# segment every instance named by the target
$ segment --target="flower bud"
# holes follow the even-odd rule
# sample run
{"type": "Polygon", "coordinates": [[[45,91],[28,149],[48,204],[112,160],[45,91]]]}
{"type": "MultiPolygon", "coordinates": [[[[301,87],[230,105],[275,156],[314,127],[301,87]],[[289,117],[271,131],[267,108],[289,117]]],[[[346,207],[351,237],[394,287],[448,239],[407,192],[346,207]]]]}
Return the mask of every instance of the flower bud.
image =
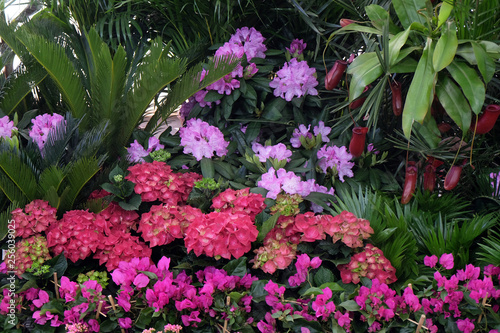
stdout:
{"type": "Polygon", "coordinates": [[[494,126],[500,113],[500,105],[491,104],[490,106],[489,104],[479,118],[478,123],[477,121],[476,132],[478,134],[485,134],[489,132],[494,126]]]}
{"type": "Polygon", "coordinates": [[[340,25],[342,28],[353,23],[354,23],[354,21],[350,19],[340,19],[340,25]]]}
{"type": "Polygon", "coordinates": [[[401,201],[402,204],[407,204],[411,199],[414,193],[416,186],[417,176],[418,170],[415,162],[411,161],[410,160],[407,164],[405,177],[405,181],[401,201]]]}
{"type": "Polygon", "coordinates": [[[436,168],[431,164],[427,164],[425,168],[424,175],[423,186],[424,190],[428,191],[432,193],[434,191],[436,180],[436,168]]]}
{"type": "Polygon", "coordinates": [[[400,116],[402,113],[402,103],[401,88],[401,84],[397,81],[392,81],[390,85],[390,86],[392,93],[392,102],[393,112],[395,116],[400,116]]]}
{"type": "MultiPolygon", "coordinates": [[[[355,109],[361,107],[366,99],[366,97],[361,97],[363,98],[359,98],[351,102],[349,106],[351,110],[352,109],[355,109]]],[[[363,91],[363,93],[364,93],[370,89],[370,86],[366,86],[363,91]]]]}
{"type": "Polygon", "coordinates": [[[445,178],[444,187],[445,190],[450,190],[454,189],[457,185],[460,178],[463,166],[461,165],[455,165],[450,168],[445,178]]]}
{"type": "Polygon", "coordinates": [[[352,157],[357,157],[361,156],[364,150],[366,138],[366,135],[368,131],[368,127],[354,127],[352,130],[353,135],[352,135],[349,147],[349,152],[354,156],[352,157]]]}
{"type": "Polygon", "coordinates": [[[347,68],[348,63],[345,61],[341,60],[337,60],[334,65],[332,69],[328,72],[325,78],[325,88],[328,90],[332,90],[337,87],[337,86],[342,78],[343,75],[347,68]]]}

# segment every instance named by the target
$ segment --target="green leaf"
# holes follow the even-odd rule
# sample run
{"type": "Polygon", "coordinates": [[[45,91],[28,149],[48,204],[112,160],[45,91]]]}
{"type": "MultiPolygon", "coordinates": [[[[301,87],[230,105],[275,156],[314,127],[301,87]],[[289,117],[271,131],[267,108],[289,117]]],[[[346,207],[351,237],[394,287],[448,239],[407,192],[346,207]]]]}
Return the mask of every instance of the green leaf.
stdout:
{"type": "Polygon", "coordinates": [[[485,82],[488,83],[492,79],[495,72],[495,68],[496,68],[494,60],[491,58],[489,56],[484,49],[479,43],[475,42],[471,42],[471,43],[477,63],[478,68],[482,75],[485,82]]]}
{"type": "Polygon", "coordinates": [[[436,93],[440,102],[448,114],[462,130],[464,133],[468,131],[471,123],[471,109],[460,88],[448,77],[443,77],[436,86],[436,93]]]}
{"type": "Polygon", "coordinates": [[[407,28],[406,30],[399,33],[389,40],[389,64],[391,67],[397,63],[401,49],[405,44],[408,38],[410,30],[410,28],[407,28]]]}
{"type": "Polygon", "coordinates": [[[214,164],[212,160],[209,158],[207,158],[203,157],[200,162],[200,165],[203,177],[206,178],[214,178],[215,172],[214,164]]]}
{"type": "Polygon", "coordinates": [[[382,67],[378,58],[375,52],[370,52],[362,54],[356,58],[354,60],[348,68],[347,73],[352,75],[351,83],[349,89],[349,101],[351,102],[356,99],[362,94],[365,87],[380,77],[383,73],[382,67]]]}
{"type": "Polygon", "coordinates": [[[135,322],[135,326],[139,328],[144,330],[150,324],[152,319],[152,315],[154,311],[152,307],[149,307],[142,309],[138,317],[135,322]]]}
{"type": "Polygon", "coordinates": [[[432,65],[432,55],[431,51],[432,45],[432,39],[428,38],[426,46],[420,59],[414,76],[408,91],[403,111],[402,124],[404,133],[406,138],[410,139],[412,125],[416,121],[422,123],[431,105],[433,97],[433,90],[435,82],[435,74],[432,65]]]}
{"type": "Polygon", "coordinates": [[[22,205],[35,199],[37,191],[37,184],[35,176],[32,170],[21,160],[19,156],[10,152],[2,152],[0,155],[0,170],[2,171],[0,179],[0,186],[2,190],[12,203],[12,201],[17,201],[22,205]]]}
{"type": "Polygon", "coordinates": [[[287,102],[285,99],[279,98],[274,98],[272,101],[266,104],[261,118],[274,121],[280,120],[282,119],[282,115],[281,111],[285,108],[287,102]]]}
{"type": "Polygon", "coordinates": [[[438,20],[438,24],[437,28],[441,27],[448,19],[454,7],[454,4],[447,1],[443,1],[439,10],[438,20]]]}
{"type": "Polygon", "coordinates": [[[216,171],[223,177],[228,180],[233,180],[235,176],[234,172],[231,165],[228,163],[223,162],[218,160],[214,160],[213,163],[216,171]]]}
{"type": "Polygon", "coordinates": [[[388,20],[390,20],[389,12],[379,5],[373,4],[365,7],[365,11],[373,26],[381,31],[388,20]]]}
{"type": "Polygon", "coordinates": [[[317,286],[320,286],[326,283],[333,282],[335,279],[334,274],[328,269],[324,267],[320,267],[316,273],[314,275],[314,281],[317,286]]]}
{"type": "Polygon", "coordinates": [[[265,221],[263,223],[259,231],[258,238],[256,239],[260,242],[262,241],[271,229],[275,226],[278,219],[280,215],[279,213],[276,213],[269,218],[265,221]]]}
{"type": "Polygon", "coordinates": [[[448,71],[456,82],[457,82],[466,98],[468,100],[472,110],[476,114],[480,114],[485,98],[485,86],[479,77],[476,71],[463,62],[453,61],[447,68],[448,71]]]}
{"type": "Polygon", "coordinates": [[[232,275],[242,277],[247,273],[247,267],[246,262],[247,258],[243,256],[237,259],[232,260],[223,267],[223,269],[229,274],[227,275],[232,275]]]}
{"type": "Polygon", "coordinates": [[[346,310],[351,311],[359,311],[360,307],[359,306],[354,300],[348,300],[343,302],[338,305],[346,310]]]}
{"type": "Polygon", "coordinates": [[[450,22],[442,29],[442,34],[437,43],[433,53],[433,67],[435,72],[439,72],[450,64],[453,60],[458,46],[458,42],[455,25],[450,22]]]}
{"type": "Polygon", "coordinates": [[[140,205],[142,202],[141,196],[137,194],[134,194],[127,202],[121,201],[119,202],[119,206],[124,209],[130,211],[134,211],[139,209],[140,205]]]}
{"type": "Polygon", "coordinates": [[[425,0],[393,0],[392,4],[401,23],[406,30],[412,23],[417,22],[422,24],[426,23],[425,17],[419,14],[419,11],[425,8],[426,5],[425,0]]]}

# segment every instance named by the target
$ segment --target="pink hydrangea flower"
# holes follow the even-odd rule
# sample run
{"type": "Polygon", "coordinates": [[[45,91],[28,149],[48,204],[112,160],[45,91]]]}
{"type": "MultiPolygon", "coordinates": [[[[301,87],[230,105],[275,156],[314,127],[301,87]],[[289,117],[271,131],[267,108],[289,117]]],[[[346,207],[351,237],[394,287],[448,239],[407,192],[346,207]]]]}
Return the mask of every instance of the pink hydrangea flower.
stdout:
{"type": "Polygon", "coordinates": [[[13,130],[17,130],[17,127],[14,126],[14,122],[10,120],[8,116],[3,116],[5,117],[0,118],[0,137],[7,138],[7,139],[11,138],[13,130]]]}
{"type": "Polygon", "coordinates": [[[225,141],[222,132],[216,127],[208,124],[200,119],[191,119],[186,122],[186,127],[181,128],[179,131],[181,139],[181,146],[184,146],[184,153],[187,154],[191,153],[199,161],[203,158],[210,158],[214,156],[214,153],[221,157],[226,155],[229,142],[225,141]]]}
{"type": "Polygon", "coordinates": [[[305,60],[298,62],[296,58],[292,58],[290,62],[284,64],[283,68],[276,73],[277,75],[269,84],[270,88],[274,88],[274,96],[283,98],[287,101],[291,101],[295,97],[301,97],[307,95],[317,95],[318,93],[315,87],[319,84],[315,76],[316,71],[315,68],[310,68],[305,60]]]}
{"type": "Polygon", "coordinates": [[[33,125],[29,132],[29,136],[36,142],[40,150],[42,150],[45,144],[49,134],[52,130],[52,129],[56,128],[59,124],[64,123],[64,117],[58,114],[52,114],[54,115],[46,114],[37,116],[34,120],[33,118],[31,121],[33,125]]]}

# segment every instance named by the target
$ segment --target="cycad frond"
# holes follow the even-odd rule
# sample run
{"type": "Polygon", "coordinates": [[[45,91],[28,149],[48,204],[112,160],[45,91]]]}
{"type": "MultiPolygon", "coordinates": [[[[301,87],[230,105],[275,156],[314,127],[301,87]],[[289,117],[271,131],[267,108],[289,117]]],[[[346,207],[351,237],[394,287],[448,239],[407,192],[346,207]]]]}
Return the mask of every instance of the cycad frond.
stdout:
{"type": "Polygon", "coordinates": [[[62,122],[53,128],[48,134],[47,139],[42,151],[43,163],[44,166],[57,165],[64,165],[66,161],[63,160],[67,155],[73,153],[68,150],[68,146],[73,135],[78,131],[78,127],[81,121],[74,118],[68,113],[65,118],[66,122],[62,122]]]}
{"type": "MultiPolygon", "coordinates": [[[[78,160],[82,158],[87,158],[94,157],[102,146],[103,143],[107,135],[109,134],[108,129],[109,121],[105,121],[85,132],[83,136],[79,138],[77,146],[74,149],[72,156],[72,161],[78,160]]],[[[101,157],[105,158],[106,156],[101,157]]]]}
{"type": "Polygon", "coordinates": [[[6,210],[2,211],[0,214],[0,241],[4,239],[7,236],[8,232],[8,228],[9,220],[11,220],[11,212],[15,209],[20,207],[19,203],[15,202],[11,202],[11,203],[6,210]]]}
{"type": "Polygon", "coordinates": [[[39,191],[38,196],[42,197],[52,188],[57,192],[61,185],[64,179],[64,171],[58,167],[53,165],[43,170],[39,178],[38,185],[39,191]]]}
{"type": "Polygon", "coordinates": [[[78,72],[73,65],[72,61],[68,58],[62,45],[55,43],[37,35],[29,34],[23,31],[19,35],[19,39],[35,59],[42,65],[59,88],[65,102],[69,107],[74,117],[79,118],[84,116],[88,109],[87,103],[85,97],[85,90],[78,72]]]}
{"type": "Polygon", "coordinates": [[[492,230],[490,234],[486,237],[479,243],[480,251],[478,252],[479,260],[487,264],[492,264],[498,268],[500,265],[500,232],[492,230]]]}
{"type": "Polygon", "coordinates": [[[11,201],[17,201],[21,204],[29,202],[36,198],[37,186],[37,182],[32,170],[24,163],[23,163],[18,155],[5,151],[0,154],[0,168],[2,172],[2,176],[0,182],[0,186],[2,190],[9,199],[11,201]]]}

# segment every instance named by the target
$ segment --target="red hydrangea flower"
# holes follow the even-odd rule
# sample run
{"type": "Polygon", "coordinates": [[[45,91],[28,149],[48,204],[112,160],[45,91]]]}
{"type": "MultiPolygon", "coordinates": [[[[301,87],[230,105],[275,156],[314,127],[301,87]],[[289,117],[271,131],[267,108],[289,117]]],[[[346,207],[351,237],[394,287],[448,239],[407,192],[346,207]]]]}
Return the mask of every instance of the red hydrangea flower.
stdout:
{"type": "Polygon", "coordinates": [[[106,224],[103,217],[87,211],[81,210],[73,210],[65,213],[60,221],[51,225],[47,232],[47,239],[48,245],[55,254],[58,255],[63,252],[68,259],[74,262],[86,258],[96,251],[98,245],[103,242],[104,235],[103,231],[99,231],[98,227],[106,224]]]}
{"type": "Polygon", "coordinates": [[[169,165],[163,162],[154,161],[150,163],[137,164],[128,168],[129,174],[124,178],[136,184],[134,188],[135,193],[140,194],[143,202],[150,202],[158,200],[171,205],[175,205],[186,202],[191,191],[194,186],[194,182],[202,179],[201,175],[194,173],[174,173],[169,165]]]}
{"type": "Polygon", "coordinates": [[[301,233],[301,241],[306,242],[313,242],[317,240],[321,240],[327,238],[324,232],[323,223],[323,219],[321,215],[315,216],[313,212],[308,212],[304,214],[300,214],[295,217],[293,231],[301,233]]]}
{"type": "Polygon", "coordinates": [[[342,213],[334,217],[323,215],[325,232],[331,236],[334,243],[340,240],[349,247],[354,248],[363,246],[363,239],[369,238],[374,232],[370,225],[368,220],[364,219],[358,218],[352,213],[344,211],[342,213]]]}
{"type": "Polygon", "coordinates": [[[290,242],[290,238],[286,236],[286,231],[287,230],[275,227],[268,233],[264,239],[263,246],[258,249],[254,250],[255,258],[250,261],[254,263],[253,268],[261,268],[264,272],[273,274],[278,269],[284,269],[288,267],[296,257],[297,246],[298,242],[296,243],[290,242]]]}
{"type": "Polygon", "coordinates": [[[202,217],[191,222],[186,230],[185,244],[188,251],[193,250],[197,256],[204,254],[210,257],[222,257],[228,259],[232,257],[239,258],[251,249],[251,243],[257,239],[258,231],[252,220],[248,215],[240,214],[233,214],[229,212],[213,212],[205,215],[203,219],[202,217]]]}
{"type": "Polygon", "coordinates": [[[155,205],[151,207],[149,212],[142,214],[138,231],[142,233],[142,238],[146,241],[150,242],[151,247],[168,244],[179,238],[184,238],[185,232],[189,224],[195,220],[202,220],[204,217],[203,213],[199,209],[188,206],[155,205]]]}
{"type": "Polygon", "coordinates": [[[227,189],[212,200],[212,208],[220,211],[236,213],[241,212],[247,215],[249,215],[252,220],[255,219],[255,216],[264,210],[266,205],[264,204],[265,198],[261,194],[251,193],[249,191],[249,187],[244,189],[238,190],[227,189]]]}
{"type": "Polygon", "coordinates": [[[132,236],[129,231],[123,227],[116,227],[112,229],[108,237],[103,237],[97,248],[96,252],[93,257],[94,259],[98,259],[100,265],[105,264],[108,271],[110,272],[118,267],[118,266],[121,261],[128,262],[133,258],[141,256],[150,257],[152,253],[152,250],[136,236],[132,236]]]}
{"type": "Polygon", "coordinates": [[[382,283],[390,284],[397,281],[395,273],[396,271],[388,259],[386,258],[381,250],[371,244],[367,244],[363,251],[352,256],[349,264],[338,265],[343,283],[350,283],[352,282],[356,284],[360,282],[360,277],[366,277],[372,280],[377,279],[382,283]]]}
{"type": "Polygon", "coordinates": [[[95,190],[90,194],[88,199],[91,200],[93,200],[103,198],[111,195],[111,193],[103,189],[99,189],[101,190],[95,190]]]}
{"type": "MultiPolygon", "coordinates": [[[[108,230],[116,226],[125,226],[127,230],[137,230],[137,221],[139,217],[138,212],[126,210],[122,208],[115,202],[111,202],[103,211],[97,214],[104,219],[106,223],[102,226],[104,230],[108,230]]],[[[108,234],[108,232],[105,233],[108,234]]]]}
{"type": "Polygon", "coordinates": [[[33,263],[37,263],[41,265],[47,260],[51,259],[47,245],[47,241],[44,236],[39,235],[37,236],[33,236],[29,238],[16,242],[15,263],[17,267],[15,271],[16,275],[20,276],[28,269],[32,267],[33,263]]]}
{"type": "Polygon", "coordinates": [[[26,238],[44,231],[49,227],[49,225],[57,220],[56,213],[57,209],[50,206],[47,201],[39,200],[37,199],[26,205],[24,209],[18,208],[12,211],[12,220],[13,218],[16,233],[16,237],[26,238]]]}

